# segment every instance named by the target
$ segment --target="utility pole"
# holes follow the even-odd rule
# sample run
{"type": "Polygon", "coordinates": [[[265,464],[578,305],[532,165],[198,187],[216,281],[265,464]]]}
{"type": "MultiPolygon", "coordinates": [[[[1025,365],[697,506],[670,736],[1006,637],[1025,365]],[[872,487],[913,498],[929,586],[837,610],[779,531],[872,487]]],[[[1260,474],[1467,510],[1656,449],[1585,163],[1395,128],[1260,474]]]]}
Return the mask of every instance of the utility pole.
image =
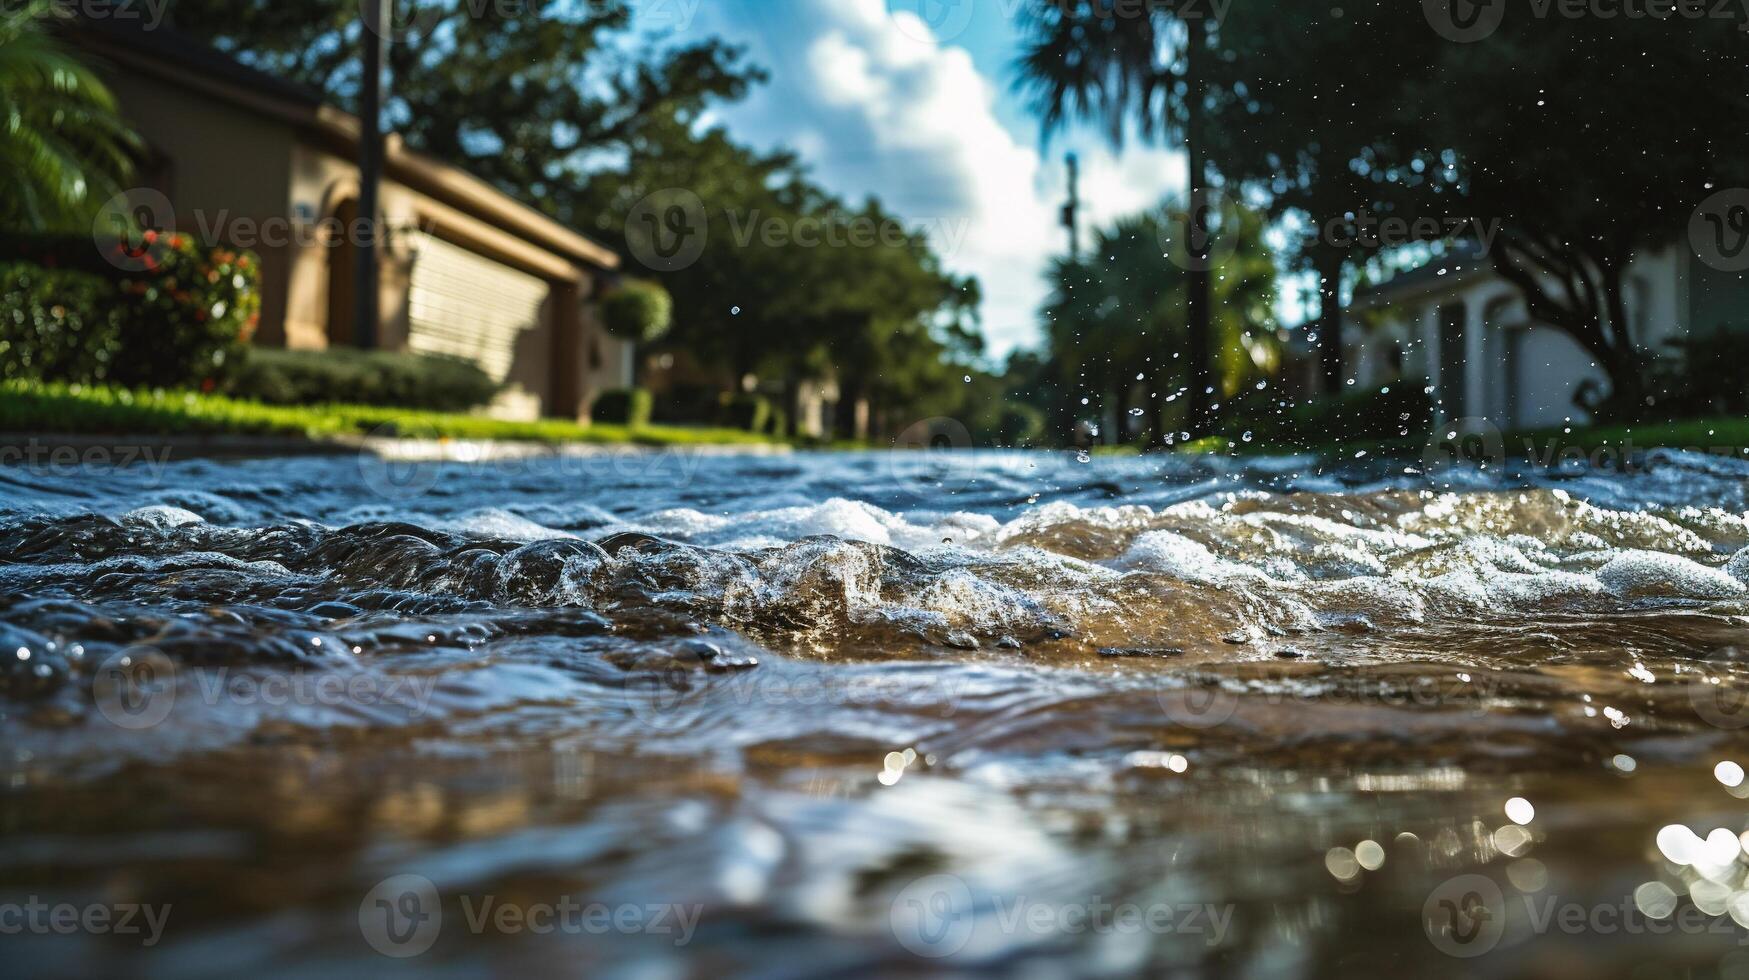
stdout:
{"type": "Polygon", "coordinates": [[[1078,181],[1078,157],[1071,151],[1066,156],[1068,199],[1061,212],[1061,222],[1068,234],[1069,256],[1072,261],[1079,261],[1079,251],[1078,216],[1079,212],[1078,181]]]}
{"type": "Polygon", "coordinates": [[[1200,68],[1205,42],[1205,26],[1201,16],[1185,17],[1187,40],[1185,60],[1186,102],[1186,147],[1188,170],[1187,266],[1187,353],[1190,370],[1186,428],[1195,433],[1208,424],[1212,382],[1210,359],[1211,244],[1210,211],[1202,151],[1202,130],[1204,111],[1204,80],[1200,68]]]}
{"type": "Polygon", "coordinates": [[[382,225],[380,220],[379,191],[383,162],[383,135],[381,122],[382,74],[390,28],[390,0],[362,0],[364,29],[361,33],[364,47],[359,116],[360,126],[358,155],[359,181],[358,216],[365,230],[355,249],[356,260],[353,341],[358,348],[376,348],[378,340],[379,298],[378,254],[382,225]]]}

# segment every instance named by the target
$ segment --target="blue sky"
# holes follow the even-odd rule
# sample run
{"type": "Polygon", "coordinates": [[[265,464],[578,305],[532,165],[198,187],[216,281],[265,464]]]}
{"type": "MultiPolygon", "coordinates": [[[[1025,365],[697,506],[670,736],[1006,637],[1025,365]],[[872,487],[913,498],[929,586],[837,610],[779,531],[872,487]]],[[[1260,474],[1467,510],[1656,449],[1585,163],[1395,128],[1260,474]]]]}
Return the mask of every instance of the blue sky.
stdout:
{"type": "Polygon", "coordinates": [[[853,200],[873,192],[910,225],[925,229],[949,268],[978,276],[984,290],[984,327],[994,355],[1035,341],[1047,261],[1066,246],[1056,218],[1065,194],[1062,154],[1071,148],[1082,158],[1084,227],[1153,205],[1184,181],[1182,157],[1163,148],[1132,144],[1120,155],[1086,129],[1061,134],[1045,149],[1038,124],[1013,88],[1018,39],[1011,12],[1017,0],[951,0],[952,6],[932,6],[941,28],[935,31],[917,14],[919,3],[938,4],[941,0],[640,0],[640,15],[646,24],[663,21],[746,45],[751,59],[771,71],[772,81],[718,115],[738,139],[762,147],[784,146],[799,150],[821,184],[853,200]]]}

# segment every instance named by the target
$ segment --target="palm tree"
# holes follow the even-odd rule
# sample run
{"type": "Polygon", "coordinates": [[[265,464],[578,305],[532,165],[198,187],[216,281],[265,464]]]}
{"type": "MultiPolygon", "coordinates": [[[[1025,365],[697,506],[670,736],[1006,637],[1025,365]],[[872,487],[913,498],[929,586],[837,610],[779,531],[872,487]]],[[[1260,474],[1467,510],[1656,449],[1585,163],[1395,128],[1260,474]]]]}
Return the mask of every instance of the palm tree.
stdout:
{"type": "Polygon", "coordinates": [[[64,49],[46,30],[54,8],[52,0],[35,0],[21,8],[0,11],[0,167],[8,176],[6,191],[0,195],[0,228],[13,232],[88,231],[101,203],[127,184],[139,141],[119,117],[114,97],[92,71],[64,49]]]}
{"type": "MultiPolygon", "coordinates": [[[[1074,415],[1087,414],[1075,403],[1086,396],[1095,415],[1108,406],[1117,423],[1110,434],[1113,442],[1125,441],[1131,418],[1150,417],[1159,438],[1201,421],[1200,410],[1188,398],[1197,385],[1195,366],[1166,352],[1187,346],[1189,272],[1162,260],[1173,223],[1167,216],[1184,210],[1182,200],[1098,230],[1083,257],[1057,260],[1050,280],[1056,284],[1042,311],[1055,369],[1074,415]]],[[[1274,328],[1275,262],[1263,240],[1263,219],[1253,211],[1234,212],[1235,227],[1221,229],[1232,237],[1233,249],[1213,265],[1211,335],[1219,352],[1201,386],[1215,388],[1214,398],[1226,402],[1275,369],[1279,354],[1274,328]]]]}
{"type": "Polygon", "coordinates": [[[1119,16],[1098,0],[1022,5],[1019,20],[1027,39],[1018,62],[1023,84],[1048,133],[1060,128],[1070,117],[1101,120],[1111,142],[1119,147],[1132,124],[1144,139],[1170,131],[1182,136],[1189,157],[1188,266],[1183,297],[1187,324],[1184,345],[1190,368],[1187,417],[1191,426],[1205,425],[1213,385],[1210,312],[1211,286],[1207,248],[1208,210],[1198,128],[1203,111],[1199,68],[1206,42],[1203,18],[1151,7],[1141,16],[1119,16]]]}

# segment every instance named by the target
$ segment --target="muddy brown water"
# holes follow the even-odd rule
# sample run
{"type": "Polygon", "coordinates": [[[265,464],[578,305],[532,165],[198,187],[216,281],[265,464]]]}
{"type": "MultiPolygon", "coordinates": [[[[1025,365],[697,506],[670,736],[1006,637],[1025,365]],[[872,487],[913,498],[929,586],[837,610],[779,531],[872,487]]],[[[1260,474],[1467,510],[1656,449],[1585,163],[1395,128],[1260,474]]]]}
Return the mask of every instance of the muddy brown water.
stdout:
{"type": "Polygon", "coordinates": [[[1749,464],[1681,453],[1642,454],[1623,466],[1423,470],[1420,460],[1116,459],[1045,453],[800,454],[779,460],[661,453],[473,465],[306,459],[0,469],[0,972],[23,976],[375,976],[405,972],[633,976],[979,975],[1749,977],[1749,661],[1749,464]]]}

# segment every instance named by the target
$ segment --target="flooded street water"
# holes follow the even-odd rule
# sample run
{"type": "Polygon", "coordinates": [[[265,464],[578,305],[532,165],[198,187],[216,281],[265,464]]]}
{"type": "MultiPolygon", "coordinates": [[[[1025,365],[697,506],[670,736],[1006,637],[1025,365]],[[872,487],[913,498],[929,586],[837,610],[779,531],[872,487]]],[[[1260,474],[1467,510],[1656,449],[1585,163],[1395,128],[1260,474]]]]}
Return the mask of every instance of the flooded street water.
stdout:
{"type": "Polygon", "coordinates": [[[4,959],[19,974],[340,976],[409,972],[661,976],[947,973],[1299,976],[1749,976],[1749,783],[1749,464],[1660,452],[1615,467],[1422,471],[1420,459],[1115,458],[1046,453],[889,453],[706,457],[672,452],[442,466],[331,458],[0,470],[0,897],[51,924],[9,930],[4,959]],[[66,909],[134,917],[135,931],[53,927],[66,909]]]}

